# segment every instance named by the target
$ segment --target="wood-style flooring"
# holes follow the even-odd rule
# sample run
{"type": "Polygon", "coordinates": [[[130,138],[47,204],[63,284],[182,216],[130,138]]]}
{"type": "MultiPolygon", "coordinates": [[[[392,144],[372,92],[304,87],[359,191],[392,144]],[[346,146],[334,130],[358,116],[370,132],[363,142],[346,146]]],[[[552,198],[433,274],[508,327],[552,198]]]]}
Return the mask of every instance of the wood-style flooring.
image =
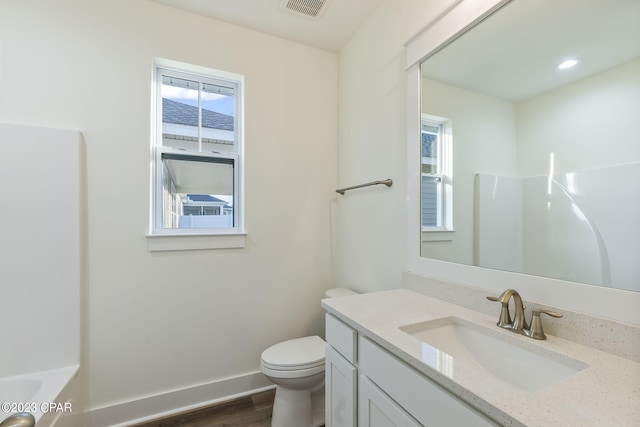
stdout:
{"type": "Polygon", "coordinates": [[[271,390],[226,402],[181,413],[155,420],[136,424],[130,427],[173,427],[177,426],[184,427],[270,427],[275,390],[271,390]]]}

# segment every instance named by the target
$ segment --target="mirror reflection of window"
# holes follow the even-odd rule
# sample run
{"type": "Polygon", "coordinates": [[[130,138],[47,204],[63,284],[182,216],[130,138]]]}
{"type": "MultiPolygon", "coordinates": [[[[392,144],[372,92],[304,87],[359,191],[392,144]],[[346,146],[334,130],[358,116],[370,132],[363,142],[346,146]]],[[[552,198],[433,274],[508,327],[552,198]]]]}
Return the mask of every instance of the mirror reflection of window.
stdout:
{"type": "Polygon", "coordinates": [[[453,230],[451,209],[447,207],[452,197],[452,188],[450,174],[452,168],[450,152],[451,135],[449,119],[423,114],[421,128],[421,219],[423,232],[453,230]]]}
{"type": "Polygon", "coordinates": [[[438,154],[441,150],[438,149],[441,139],[442,133],[442,124],[425,119],[422,121],[421,142],[422,160],[421,164],[422,194],[422,224],[423,228],[438,227],[442,225],[442,199],[443,195],[442,188],[442,177],[439,173],[439,162],[438,154]]]}
{"type": "Polygon", "coordinates": [[[422,157],[422,173],[437,173],[438,167],[438,151],[439,139],[441,139],[442,130],[441,129],[442,125],[436,122],[424,119],[422,123],[421,141],[422,157]]]}

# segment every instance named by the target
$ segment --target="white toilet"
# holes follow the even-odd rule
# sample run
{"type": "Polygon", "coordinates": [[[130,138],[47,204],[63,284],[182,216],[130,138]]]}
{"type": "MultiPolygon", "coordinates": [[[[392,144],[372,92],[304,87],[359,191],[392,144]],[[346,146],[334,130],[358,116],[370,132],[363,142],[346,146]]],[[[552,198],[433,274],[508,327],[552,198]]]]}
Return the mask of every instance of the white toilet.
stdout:
{"type": "MultiPolygon", "coordinates": [[[[272,427],[317,427],[324,424],[325,341],[318,336],[310,336],[282,342],[271,346],[262,353],[261,360],[261,370],[270,380],[276,384],[276,393],[273,408],[272,427]]],[[[325,294],[325,298],[330,298],[356,294],[356,292],[343,288],[329,289],[325,294]]]]}

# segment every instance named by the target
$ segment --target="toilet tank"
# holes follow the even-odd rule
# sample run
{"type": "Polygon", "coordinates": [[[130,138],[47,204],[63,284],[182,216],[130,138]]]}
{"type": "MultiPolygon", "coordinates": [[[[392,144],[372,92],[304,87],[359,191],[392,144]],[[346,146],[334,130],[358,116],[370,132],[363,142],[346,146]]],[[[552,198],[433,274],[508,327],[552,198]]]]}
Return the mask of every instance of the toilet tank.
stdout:
{"type": "Polygon", "coordinates": [[[347,288],[332,288],[334,289],[330,289],[325,292],[325,298],[332,298],[351,295],[355,295],[359,293],[347,288]]]}

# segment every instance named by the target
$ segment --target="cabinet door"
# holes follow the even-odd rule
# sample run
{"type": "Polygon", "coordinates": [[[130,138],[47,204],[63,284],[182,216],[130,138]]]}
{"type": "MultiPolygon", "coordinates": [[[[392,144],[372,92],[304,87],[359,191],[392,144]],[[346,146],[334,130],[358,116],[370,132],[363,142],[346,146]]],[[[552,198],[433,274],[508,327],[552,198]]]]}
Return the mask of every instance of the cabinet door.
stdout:
{"type": "Polygon", "coordinates": [[[420,427],[420,425],[414,420],[388,396],[382,391],[365,376],[361,374],[359,378],[358,411],[358,427],[420,427]]]}
{"type": "Polygon", "coordinates": [[[325,419],[326,427],[355,427],[356,423],[357,369],[339,354],[331,346],[327,345],[325,364],[325,388],[326,414],[325,419]]]}

